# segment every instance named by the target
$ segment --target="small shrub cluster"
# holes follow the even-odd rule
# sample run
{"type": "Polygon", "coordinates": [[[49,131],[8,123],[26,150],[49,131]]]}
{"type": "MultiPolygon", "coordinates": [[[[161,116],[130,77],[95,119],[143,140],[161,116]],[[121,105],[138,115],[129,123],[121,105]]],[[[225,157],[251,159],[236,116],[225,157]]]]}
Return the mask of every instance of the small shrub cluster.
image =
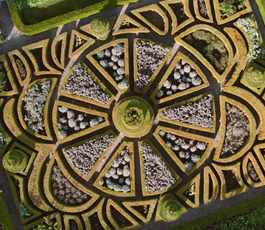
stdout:
{"type": "Polygon", "coordinates": [[[239,27],[247,36],[248,41],[249,45],[249,51],[248,56],[250,60],[254,60],[258,58],[262,51],[261,47],[262,43],[262,39],[260,33],[259,33],[257,24],[254,18],[255,17],[248,17],[244,18],[239,18],[235,23],[235,25],[239,27]]]}
{"type": "Polygon", "coordinates": [[[43,220],[43,222],[39,224],[35,227],[34,226],[33,230],[58,230],[62,228],[60,226],[59,223],[54,220],[49,219],[51,218],[44,217],[43,220]]]}
{"type": "Polygon", "coordinates": [[[94,36],[100,40],[106,40],[108,35],[110,31],[110,25],[109,21],[106,20],[102,18],[97,18],[93,20],[92,20],[90,24],[90,33],[94,35],[94,36]]]}
{"type": "Polygon", "coordinates": [[[19,173],[23,172],[26,168],[29,158],[29,156],[22,150],[18,148],[16,148],[10,151],[6,154],[5,155],[3,159],[3,164],[4,168],[10,172],[15,173],[19,173]]]}
{"type": "Polygon", "coordinates": [[[250,65],[246,70],[244,73],[243,80],[244,78],[245,83],[249,86],[258,90],[265,85],[265,69],[261,70],[263,69],[258,68],[254,65],[250,65]]]}
{"type": "Polygon", "coordinates": [[[234,14],[243,9],[244,9],[245,5],[245,0],[223,0],[220,5],[220,11],[223,18],[229,17],[230,16],[234,14]]]}
{"type": "Polygon", "coordinates": [[[177,219],[184,213],[186,209],[182,206],[174,196],[175,195],[169,194],[164,194],[160,199],[158,207],[158,214],[162,220],[167,221],[173,221],[177,219]]]}
{"type": "Polygon", "coordinates": [[[197,30],[187,37],[187,39],[188,43],[192,45],[198,49],[208,60],[216,68],[217,72],[221,73],[225,70],[228,60],[228,53],[226,48],[224,44],[217,36],[210,32],[205,30],[197,30]]]}

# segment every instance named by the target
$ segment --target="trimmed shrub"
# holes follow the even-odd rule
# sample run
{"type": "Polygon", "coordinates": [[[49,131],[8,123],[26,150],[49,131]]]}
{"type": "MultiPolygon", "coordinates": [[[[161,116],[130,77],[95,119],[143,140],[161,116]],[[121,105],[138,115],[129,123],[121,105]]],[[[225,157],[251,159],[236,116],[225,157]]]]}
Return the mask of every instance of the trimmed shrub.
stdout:
{"type": "Polygon", "coordinates": [[[175,195],[169,194],[165,194],[167,195],[163,195],[160,199],[158,207],[158,214],[161,219],[167,222],[168,221],[172,221],[177,220],[185,211],[186,213],[186,208],[182,206],[174,196],[175,195]]]}
{"type": "Polygon", "coordinates": [[[97,18],[93,20],[92,20],[89,26],[90,26],[90,33],[100,40],[106,40],[110,31],[110,25],[109,21],[106,20],[102,18],[97,18]]]}
{"type": "Polygon", "coordinates": [[[3,164],[4,168],[10,172],[15,173],[21,173],[26,169],[29,158],[29,157],[26,153],[19,149],[14,149],[5,154],[5,155],[3,159],[3,164]]]}

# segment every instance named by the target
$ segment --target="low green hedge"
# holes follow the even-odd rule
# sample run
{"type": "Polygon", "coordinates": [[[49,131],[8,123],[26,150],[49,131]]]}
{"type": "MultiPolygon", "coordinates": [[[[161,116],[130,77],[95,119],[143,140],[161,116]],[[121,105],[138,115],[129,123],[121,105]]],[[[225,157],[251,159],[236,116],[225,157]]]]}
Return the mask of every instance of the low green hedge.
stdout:
{"type": "Polygon", "coordinates": [[[13,23],[15,24],[18,30],[24,34],[29,35],[34,35],[59,26],[65,24],[69,23],[73,21],[87,17],[100,12],[108,7],[112,1],[117,5],[127,4],[130,3],[138,1],[136,0],[102,0],[97,3],[91,5],[81,9],[75,10],[72,11],[40,22],[35,24],[29,25],[24,24],[19,14],[19,10],[18,8],[15,0],[7,0],[8,7],[10,12],[13,23]]]}
{"type": "Polygon", "coordinates": [[[256,0],[256,2],[257,4],[262,17],[263,17],[263,20],[265,24],[265,4],[264,0],[256,0]]]}

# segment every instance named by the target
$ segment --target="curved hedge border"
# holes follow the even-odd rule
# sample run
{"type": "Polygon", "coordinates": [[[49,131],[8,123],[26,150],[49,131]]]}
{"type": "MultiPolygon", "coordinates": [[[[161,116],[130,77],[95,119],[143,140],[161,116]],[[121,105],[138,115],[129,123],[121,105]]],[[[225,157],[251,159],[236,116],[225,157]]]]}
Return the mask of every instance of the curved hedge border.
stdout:
{"type": "MultiPolygon", "coordinates": [[[[13,23],[15,24],[18,30],[24,34],[29,35],[34,35],[45,31],[54,28],[63,24],[66,24],[76,20],[84,18],[98,13],[103,10],[109,5],[111,0],[102,0],[99,2],[78,10],[74,10],[70,12],[57,16],[51,18],[40,22],[35,24],[29,25],[24,24],[19,14],[19,11],[17,7],[16,2],[15,0],[7,0],[8,7],[10,12],[13,23]]],[[[115,2],[117,6],[118,5],[126,4],[138,1],[139,0],[116,0],[115,2]]]]}

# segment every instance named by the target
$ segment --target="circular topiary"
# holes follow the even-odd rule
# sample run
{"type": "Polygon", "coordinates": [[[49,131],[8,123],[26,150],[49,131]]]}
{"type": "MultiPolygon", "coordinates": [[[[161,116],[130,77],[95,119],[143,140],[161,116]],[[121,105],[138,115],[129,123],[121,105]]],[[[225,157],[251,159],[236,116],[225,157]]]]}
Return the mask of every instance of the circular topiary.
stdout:
{"type": "Polygon", "coordinates": [[[166,194],[160,198],[158,209],[158,214],[161,219],[165,221],[173,221],[179,218],[186,210],[186,208],[182,206],[172,194],[166,194]]]}
{"type": "Polygon", "coordinates": [[[133,97],[126,98],[117,103],[114,108],[112,116],[115,127],[122,133],[127,137],[136,138],[144,136],[149,132],[152,127],[153,121],[153,111],[151,105],[143,99],[139,97],[135,96],[133,97]]]}
{"type": "Polygon", "coordinates": [[[263,71],[260,69],[253,67],[255,66],[251,66],[244,72],[243,79],[244,79],[248,86],[256,88],[260,88],[260,87],[264,86],[265,82],[265,71],[263,71]]]}
{"type": "Polygon", "coordinates": [[[89,26],[90,26],[90,33],[94,35],[96,37],[101,40],[106,40],[110,31],[110,24],[107,20],[100,18],[95,18],[97,19],[92,20],[89,26]]]}
{"type": "Polygon", "coordinates": [[[3,164],[4,168],[10,172],[15,173],[19,173],[23,172],[26,168],[28,162],[29,156],[24,152],[18,149],[14,149],[10,151],[3,157],[3,164]]]}

